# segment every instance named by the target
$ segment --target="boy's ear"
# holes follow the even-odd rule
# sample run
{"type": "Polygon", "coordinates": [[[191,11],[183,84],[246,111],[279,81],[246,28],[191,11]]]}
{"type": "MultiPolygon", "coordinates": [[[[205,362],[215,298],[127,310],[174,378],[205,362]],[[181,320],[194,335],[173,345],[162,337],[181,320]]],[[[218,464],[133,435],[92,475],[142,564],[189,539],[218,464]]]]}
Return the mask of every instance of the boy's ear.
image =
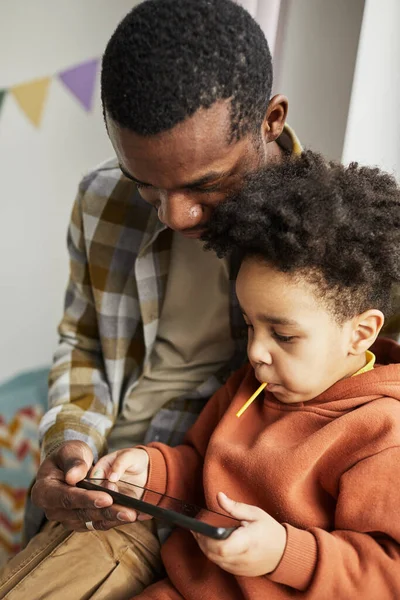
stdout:
{"type": "Polygon", "coordinates": [[[380,310],[374,309],[369,309],[353,319],[353,327],[350,345],[349,353],[353,355],[359,355],[365,352],[373,343],[377,337],[384,323],[384,315],[380,310]]]}
{"type": "Polygon", "coordinates": [[[286,120],[288,109],[288,100],[283,94],[277,94],[269,102],[262,126],[262,131],[263,137],[267,143],[274,141],[280,136],[283,130],[286,120]]]}

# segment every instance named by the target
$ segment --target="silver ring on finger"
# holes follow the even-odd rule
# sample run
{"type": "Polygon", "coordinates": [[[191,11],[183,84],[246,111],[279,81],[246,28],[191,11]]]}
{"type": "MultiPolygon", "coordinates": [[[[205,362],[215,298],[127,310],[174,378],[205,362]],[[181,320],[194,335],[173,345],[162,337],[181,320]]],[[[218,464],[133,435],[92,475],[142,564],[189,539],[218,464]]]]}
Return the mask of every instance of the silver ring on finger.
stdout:
{"type": "Polygon", "coordinates": [[[95,531],[95,529],[92,521],[87,521],[89,522],[85,522],[86,529],[91,531],[95,531]]]}

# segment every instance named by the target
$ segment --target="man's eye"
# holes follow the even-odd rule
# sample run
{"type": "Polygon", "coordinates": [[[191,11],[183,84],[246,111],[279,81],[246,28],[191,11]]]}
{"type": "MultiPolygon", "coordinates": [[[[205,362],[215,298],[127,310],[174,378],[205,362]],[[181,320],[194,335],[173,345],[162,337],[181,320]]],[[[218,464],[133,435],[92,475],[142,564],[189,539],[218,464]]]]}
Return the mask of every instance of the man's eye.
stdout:
{"type": "Polygon", "coordinates": [[[297,336],[285,336],[281,335],[276,332],[273,332],[273,336],[279,341],[284,343],[288,343],[292,342],[295,338],[297,336]]]}
{"type": "Polygon", "coordinates": [[[136,184],[137,189],[140,189],[151,188],[152,186],[148,184],[136,182],[137,181],[133,182],[136,184]]]}
{"type": "Polygon", "coordinates": [[[215,191],[217,191],[221,189],[221,185],[219,184],[214,184],[216,185],[207,186],[209,187],[198,188],[195,190],[199,193],[203,193],[204,194],[211,193],[215,191]]]}

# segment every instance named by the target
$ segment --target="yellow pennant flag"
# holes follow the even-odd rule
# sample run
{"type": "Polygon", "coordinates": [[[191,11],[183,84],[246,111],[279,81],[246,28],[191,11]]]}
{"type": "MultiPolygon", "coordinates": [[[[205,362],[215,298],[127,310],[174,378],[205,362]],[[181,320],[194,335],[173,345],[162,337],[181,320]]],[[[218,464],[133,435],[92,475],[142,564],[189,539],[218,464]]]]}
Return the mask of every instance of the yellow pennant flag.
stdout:
{"type": "Polygon", "coordinates": [[[47,94],[51,79],[49,76],[26,83],[14,86],[9,90],[12,94],[22,110],[31,122],[37,127],[41,124],[40,123],[47,94]]]}

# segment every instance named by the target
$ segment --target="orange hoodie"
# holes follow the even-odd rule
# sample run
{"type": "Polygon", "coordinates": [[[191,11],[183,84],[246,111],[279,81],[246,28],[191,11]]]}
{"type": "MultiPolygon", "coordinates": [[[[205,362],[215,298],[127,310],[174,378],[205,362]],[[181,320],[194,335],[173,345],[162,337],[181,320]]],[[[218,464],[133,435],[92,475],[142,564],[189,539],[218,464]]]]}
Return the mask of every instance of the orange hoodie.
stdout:
{"type": "MultiPolygon", "coordinates": [[[[206,558],[190,532],[180,529],[175,530],[162,548],[162,557],[169,578],[153,585],[136,598],[142,599],[173,600],[273,600],[299,597],[312,600],[343,599],[383,600],[400,598],[400,404],[400,364],[391,364],[338,382],[313,401],[291,405],[282,404],[268,392],[258,398],[239,419],[234,415],[259,385],[250,366],[241,369],[213,396],[188,434],[185,443],[175,448],[158,443],[145,447],[150,457],[150,468],[147,486],[160,492],[200,504],[205,501],[209,508],[218,511],[217,492],[222,491],[235,500],[260,507],[287,527],[287,543],[281,562],[273,573],[259,577],[238,577],[224,571],[206,558]]],[[[375,349],[378,362],[400,362],[400,346],[389,340],[380,340],[375,349]]]]}

